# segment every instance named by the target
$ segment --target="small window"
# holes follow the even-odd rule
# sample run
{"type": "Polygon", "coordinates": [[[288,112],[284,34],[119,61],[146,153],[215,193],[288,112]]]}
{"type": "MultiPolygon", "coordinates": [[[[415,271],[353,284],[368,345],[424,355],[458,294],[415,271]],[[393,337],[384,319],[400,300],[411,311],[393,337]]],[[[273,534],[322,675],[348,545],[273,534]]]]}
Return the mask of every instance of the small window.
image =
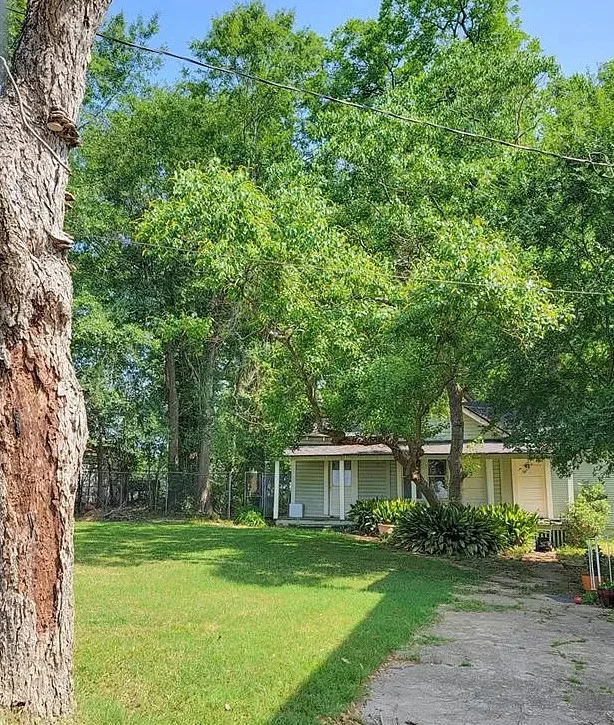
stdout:
{"type": "Polygon", "coordinates": [[[439,499],[447,499],[448,495],[447,488],[447,463],[445,459],[428,459],[428,479],[430,486],[434,489],[439,499]]]}
{"type": "MultiPolygon", "coordinates": [[[[339,461],[333,461],[331,464],[332,473],[331,480],[331,484],[334,488],[339,486],[339,461]]],[[[344,473],[344,479],[345,487],[352,487],[351,466],[350,462],[345,462],[344,473]]]]}

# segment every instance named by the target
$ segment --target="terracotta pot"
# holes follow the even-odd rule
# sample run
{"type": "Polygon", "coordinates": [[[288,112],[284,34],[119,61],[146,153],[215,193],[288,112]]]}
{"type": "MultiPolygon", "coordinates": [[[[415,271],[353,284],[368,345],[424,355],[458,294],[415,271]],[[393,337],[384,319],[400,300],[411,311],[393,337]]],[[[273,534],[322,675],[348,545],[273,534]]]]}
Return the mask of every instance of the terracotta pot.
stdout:
{"type": "Polygon", "coordinates": [[[592,586],[590,573],[582,573],[581,577],[583,589],[586,591],[595,591],[596,587],[600,582],[600,578],[596,575],[594,577],[595,586],[592,586]]]}
{"type": "Polygon", "coordinates": [[[601,602],[604,607],[610,608],[614,608],[614,588],[607,589],[598,589],[598,595],[601,602]]]}
{"type": "Polygon", "coordinates": [[[381,523],[379,524],[378,525],[378,531],[381,536],[383,536],[391,534],[394,527],[394,524],[385,523],[381,523]]]}

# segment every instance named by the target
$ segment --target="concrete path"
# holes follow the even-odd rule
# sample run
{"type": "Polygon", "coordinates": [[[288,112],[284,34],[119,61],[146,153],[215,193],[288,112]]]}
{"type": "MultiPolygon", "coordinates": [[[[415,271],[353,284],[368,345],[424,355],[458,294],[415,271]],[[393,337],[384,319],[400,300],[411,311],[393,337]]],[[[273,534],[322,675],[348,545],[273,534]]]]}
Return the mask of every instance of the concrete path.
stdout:
{"type": "Polygon", "coordinates": [[[362,721],[367,725],[614,725],[614,621],[611,611],[569,603],[569,584],[562,566],[556,562],[518,566],[511,573],[505,569],[491,576],[489,582],[465,588],[453,603],[443,608],[441,622],[417,638],[408,650],[401,652],[373,679],[369,696],[360,708],[362,721]]]}

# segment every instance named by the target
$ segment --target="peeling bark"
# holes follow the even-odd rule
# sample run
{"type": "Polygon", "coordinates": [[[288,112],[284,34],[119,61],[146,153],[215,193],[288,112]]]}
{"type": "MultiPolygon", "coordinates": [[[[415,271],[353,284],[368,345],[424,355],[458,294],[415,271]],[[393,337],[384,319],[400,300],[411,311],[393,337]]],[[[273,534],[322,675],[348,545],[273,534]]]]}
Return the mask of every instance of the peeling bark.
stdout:
{"type": "MultiPolygon", "coordinates": [[[[87,431],[82,395],[70,361],[72,286],[65,252],[53,245],[62,230],[67,173],[23,124],[14,90],[9,85],[0,100],[0,710],[25,712],[49,722],[73,712],[72,650],[73,646],[73,602],[72,587],[74,494],[87,431]]],[[[46,123],[52,106],[60,106],[75,119],[83,96],[87,64],[95,32],[109,6],[109,0],[31,0],[13,71],[31,124],[65,162],[68,156],[68,143],[48,131],[46,123]]]]}

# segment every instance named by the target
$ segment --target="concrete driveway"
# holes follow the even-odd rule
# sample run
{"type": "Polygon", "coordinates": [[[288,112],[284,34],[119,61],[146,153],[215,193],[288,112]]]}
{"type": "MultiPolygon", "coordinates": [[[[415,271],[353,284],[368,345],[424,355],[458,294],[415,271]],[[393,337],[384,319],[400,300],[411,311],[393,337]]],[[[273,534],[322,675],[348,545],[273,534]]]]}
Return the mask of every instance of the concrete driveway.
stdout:
{"type": "Polygon", "coordinates": [[[374,677],[368,698],[360,708],[361,719],[367,725],[614,725],[614,621],[610,610],[570,603],[568,576],[559,563],[540,563],[529,565],[520,564],[491,574],[489,580],[464,589],[453,603],[444,607],[439,623],[418,637],[409,649],[398,653],[388,665],[374,677]]]}

